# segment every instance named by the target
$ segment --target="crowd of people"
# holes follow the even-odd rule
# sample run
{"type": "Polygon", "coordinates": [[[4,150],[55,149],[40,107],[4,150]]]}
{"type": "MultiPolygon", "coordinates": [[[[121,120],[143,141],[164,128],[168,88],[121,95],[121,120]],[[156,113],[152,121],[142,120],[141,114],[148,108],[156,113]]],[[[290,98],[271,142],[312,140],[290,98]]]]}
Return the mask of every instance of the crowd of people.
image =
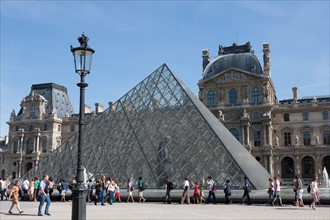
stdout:
{"type": "MultiPolygon", "coordinates": [[[[58,184],[54,182],[52,177],[45,175],[40,181],[38,177],[33,178],[29,181],[26,177],[21,181],[17,180],[12,183],[8,180],[4,180],[0,179],[0,194],[1,200],[12,199],[12,204],[8,212],[12,215],[12,210],[15,205],[19,213],[23,213],[19,204],[19,200],[39,201],[38,215],[43,216],[42,210],[45,202],[46,206],[44,213],[46,215],[50,215],[49,210],[54,189],[58,190],[61,203],[66,201],[68,190],[72,191],[72,189],[76,186],[77,182],[74,177],[69,183],[62,178],[58,184]]],[[[231,204],[231,188],[230,179],[226,179],[224,183],[220,186],[210,176],[206,179],[199,182],[201,183],[190,181],[186,177],[182,185],[183,191],[180,204],[191,204],[189,191],[193,189],[192,201],[196,204],[203,203],[208,204],[211,202],[217,205],[216,191],[222,188],[225,196],[225,204],[231,204]],[[208,193],[207,199],[205,198],[204,187],[207,187],[208,193]]],[[[113,178],[107,178],[103,176],[93,181],[90,178],[86,184],[87,190],[86,201],[91,203],[93,199],[96,206],[99,202],[104,207],[106,202],[111,205],[116,202],[121,202],[120,186],[116,183],[113,178]]],[[[282,207],[281,190],[281,182],[277,176],[268,179],[269,185],[268,192],[268,205],[274,206],[276,202],[282,207]]],[[[293,190],[295,194],[293,205],[297,206],[304,207],[303,194],[303,184],[300,176],[296,176],[294,182],[293,190]]],[[[320,192],[318,188],[318,176],[314,174],[313,181],[308,186],[307,191],[312,197],[312,202],[309,207],[316,211],[316,205],[319,201],[320,192]]],[[[241,203],[244,204],[247,199],[247,205],[251,205],[250,193],[252,187],[249,179],[245,176],[244,183],[242,187],[244,191],[241,203]]],[[[171,191],[175,188],[173,180],[172,182],[168,176],[165,179],[165,183],[164,187],[166,192],[164,196],[164,203],[171,204],[171,191]]],[[[127,197],[126,202],[135,202],[133,195],[135,188],[132,178],[128,178],[126,183],[127,197]]],[[[137,202],[145,202],[144,194],[145,186],[141,176],[139,177],[136,186],[138,193],[138,198],[137,202]]],[[[72,200],[72,192],[69,200],[72,200]]]]}

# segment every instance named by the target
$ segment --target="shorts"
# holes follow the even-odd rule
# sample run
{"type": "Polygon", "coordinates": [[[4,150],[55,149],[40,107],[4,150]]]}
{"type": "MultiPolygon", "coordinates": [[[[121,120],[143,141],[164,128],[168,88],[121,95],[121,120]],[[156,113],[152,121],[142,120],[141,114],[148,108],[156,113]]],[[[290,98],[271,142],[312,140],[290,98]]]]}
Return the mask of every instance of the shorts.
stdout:
{"type": "Polygon", "coordinates": [[[143,191],[139,191],[138,194],[139,197],[143,197],[143,191]]]}
{"type": "Polygon", "coordinates": [[[281,196],[280,197],[280,192],[279,191],[275,191],[273,195],[273,198],[280,198],[281,196]]]}
{"type": "Polygon", "coordinates": [[[120,199],[120,192],[116,192],[115,194],[115,198],[118,199],[120,199]]]}
{"type": "Polygon", "coordinates": [[[297,197],[298,199],[302,199],[303,189],[299,189],[298,191],[297,189],[297,197]]]}
{"type": "Polygon", "coordinates": [[[129,196],[132,196],[133,194],[133,192],[131,190],[129,193],[129,196]]]}

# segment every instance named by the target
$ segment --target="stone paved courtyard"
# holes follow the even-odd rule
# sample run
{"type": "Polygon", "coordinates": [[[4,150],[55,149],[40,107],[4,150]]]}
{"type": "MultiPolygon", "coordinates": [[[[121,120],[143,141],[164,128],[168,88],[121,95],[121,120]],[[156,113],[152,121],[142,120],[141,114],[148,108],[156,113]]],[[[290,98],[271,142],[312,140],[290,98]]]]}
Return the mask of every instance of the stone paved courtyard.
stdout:
{"type": "MultiPolygon", "coordinates": [[[[91,220],[102,219],[174,219],[209,219],[282,219],[314,219],[330,219],[330,206],[321,206],[315,211],[311,209],[307,206],[303,207],[296,207],[289,205],[284,205],[283,207],[275,206],[266,206],[261,204],[249,206],[237,204],[227,205],[222,204],[212,205],[214,204],[205,205],[198,204],[182,205],[175,203],[168,205],[158,202],[144,203],[116,203],[111,206],[107,204],[106,206],[96,206],[92,203],[87,203],[87,219],[91,220]]],[[[11,219],[21,219],[25,220],[32,219],[71,219],[71,202],[62,203],[60,202],[52,202],[50,209],[51,216],[37,216],[38,202],[21,202],[21,207],[24,213],[20,215],[16,214],[10,215],[8,213],[11,201],[2,201],[0,204],[0,220],[11,219]]],[[[17,214],[17,208],[12,211],[17,214]]]]}

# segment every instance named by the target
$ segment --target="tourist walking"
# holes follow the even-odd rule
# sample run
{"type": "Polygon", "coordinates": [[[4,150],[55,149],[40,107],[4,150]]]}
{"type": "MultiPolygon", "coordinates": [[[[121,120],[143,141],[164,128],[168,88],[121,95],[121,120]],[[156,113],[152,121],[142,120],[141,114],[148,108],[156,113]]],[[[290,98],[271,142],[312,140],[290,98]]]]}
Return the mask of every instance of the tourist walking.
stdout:
{"type": "Polygon", "coordinates": [[[229,198],[231,195],[231,190],[230,181],[228,178],[224,184],[225,201],[225,204],[230,204],[232,203],[229,198]]]}
{"type": "Polygon", "coordinates": [[[46,215],[50,216],[51,214],[49,212],[50,205],[51,203],[49,195],[49,176],[47,175],[45,175],[40,183],[39,189],[39,193],[40,203],[38,209],[38,216],[43,216],[42,211],[43,206],[46,201],[45,215],[46,215]]]}
{"type": "Polygon", "coordinates": [[[52,199],[52,195],[55,185],[52,177],[49,177],[49,195],[51,201],[52,199]]]}
{"type": "Polygon", "coordinates": [[[97,202],[101,202],[101,206],[105,206],[104,200],[105,194],[105,176],[102,176],[99,183],[99,191],[98,198],[95,202],[95,205],[97,205],[97,202]]]}
{"type": "Polygon", "coordinates": [[[267,193],[268,193],[269,196],[268,199],[267,205],[271,205],[272,203],[274,191],[274,184],[272,178],[269,178],[268,181],[269,183],[267,184],[269,184],[267,193]]]}
{"type": "Polygon", "coordinates": [[[272,205],[274,205],[277,199],[279,201],[279,205],[282,206],[282,202],[280,194],[280,182],[277,176],[275,176],[274,179],[274,192],[272,205]]]}
{"type": "Polygon", "coordinates": [[[66,195],[68,188],[69,190],[69,185],[63,178],[60,183],[60,188],[61,202],[66,202],[66,195]]]}
{"type": "Polygon", "coordinates": [[[189,182],[187,178],[187,176],[185,179],[183,188],[184,188],[183,194],[181,200],[181,205],[182,203],[183,205],[186,200],[187,204],[190,204],[189,187],[190,188],[189,182]]]}
{"type": "Polygon", "coordinates": [[[19,198],[18,200],[19,195],[19,191],[21,190],[19,186],[19,181],[15,181],[12,189],[11,190],[9,198],[13,199],[12,200],[12,204],[9,210],[9,213],[12,214],[14,213],[12,213],[12,209],[15,205],[16,206],[20,214],[24,212],[20,209],[19,202],[19,198]]]}
{"type": "Polygon", "coordinates": [[[164,199],[164,203],[171,204],[171,194],[170,196],[171,190],[175,189],[174,188],[174,185],[172,181],[168,179],[170,178],[167,176],[166,175],[165,181],[166,185],[165,186],[166,193],[164,199]]]}
{"type": "Polygon", "coordinates": [[[205,200],[204,187],[204,179],[203,179],[200,184],[200,203],[203,203],[203,200],[205,204],[205,200]]]}
{"type": "Polygon", "coordinates": [[[134,189],[134,184],[133,186],[132,179],[130,178],[128,178],[127,186],[127,190],[128,194],[127,201],[126,200],[127,204],[131,198],[132,203],[134,203],[133,193],[134,189]]]}
{"type": "Polygon", "coordinates": [[[32,178],[29,183],[29,192],[28,193],[30,202],[31,201],[33,201],[34,197],[34,178],[32,178]]]}
{"type": "Polygon", "coordinates": [[[39,188],[40,182],[37,176],[36,178],[35,176],[34,181],[34,201],[36,202],[38,198],[39,192],[39,188]]]}
{"type": "Polygon", "coordinates": [[[90,202],[91,202],[92,194],[93,186],[92,179],[89,179],[87,185],[87,190],[88,188],[87,195],[87,201],[90,202]]]}
{"type": "Polygon", "coordinates": [[[302,181],[299,175],[297,175],[296,178],[295,187],[294,189],[296,193],[295,206],[305,207],[304,206],[302,195],[303,193],[303,188],[302,181]]]}
{"type": "Polygon", "coordinates": [[[121,202],[120,188],[118,184],[116,182],[115,184],[115,200],[118,200],[116,201],[121,202]]]}
{"type": "Polygon", "coordinates": [[[100,191],[101,187],[100,183],[100,179],[96,179],[94,186],[95,190],[95,197],[94,204],[97,205],[98,200],[99,202],[100,196],[100,191]]]}
{"type": "Polygon", "coordinates": [[[198,204],[200,199],[198,198],[200,198],[199,191],[199,187],[198,182],[193,183],[194,182],[191,182],[192,184],[193,190],[194,188],[193,199],[193,203],[198,204]]]}
{"type": "Polygon", "coordinates": [[[145,202],[146,200],[143,195],[143,193],[145,189],[144,184],[142,178],[143,177],[139,177],[138,188],[139,201],[137,202],[145,202]]]}
{"type": "Polygon", "coordinates": [[[319,195],[318,182],[317,184],[318,179],[318,175],[315,174],[313,178],[313,180],[309,187],[310,187],[310,193],[312,196],[312,202],[310,206],[313,210],[317,210],[315,206],[316,203],[319,202],[319,195]]]}
{"type": "Polygon", "coordinates": [[[114,195],[115,191],[115,183],[111,177],[109,180],[109,182],[107,188],[108,189],[109,197],[109,204],[112,205],[115,201],[114,195]]]}
{"type": "Polygon", "coordinates": [[[212,196],[213,199],[213,203],[216,204],[217,204],[217,201],[215,195],[216,189],[216,185],[214,181],[213,181],[211,176],[209,176],[206,181],[208,185],[208,188],[209,192],[207,200],[206,199],[206,204],[210,204],[209,203],[211,199],[212,196]]]}
{"type": "Polygon", "coordinates": [[[26,178],[24,178],[23,185],[23,193],[22,200],[26,200],[28,197],[29,187],[29,183],[30,183],[28,179],[26,178]]]}
{"type": "Polygon", "coordinates": [[[4,198],[4,190],[3,186],[5,181],[2,180],[2,178],[0,178],[0,197],[2,201],[4,198]]]}
{"type": "Polygon", "coordinates": [[[6,199],[7,201],[9,196],[7,191],[8,189],[8,184],[9,180],[7,179],[8,180],[3,179],[2,184],[3,196],[5,197],[5,201],[6,199]]]}
{"type": "Polygon", "coordinates": [[[249,179],[248,180],[247,176],[244,176],[244,184],[243,189],[244,187],[244,193],[242,199],[242,204],[246,203],[245,202],[246,197],[247,199],[247,205],[251,205],[251,202],[249,194],[251,191],[251,187],[249,179]]]}

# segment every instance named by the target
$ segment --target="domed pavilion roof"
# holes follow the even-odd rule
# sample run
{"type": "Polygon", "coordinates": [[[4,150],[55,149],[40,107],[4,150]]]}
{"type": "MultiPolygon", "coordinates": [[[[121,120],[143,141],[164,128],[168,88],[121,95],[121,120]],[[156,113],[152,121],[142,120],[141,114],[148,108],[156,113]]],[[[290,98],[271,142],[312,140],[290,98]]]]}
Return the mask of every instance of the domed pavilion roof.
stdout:
{"type": "Polygon", "coordinates": [[[215,75],[224,71],[231,68],[235,68],[249,72],[257,74],[264,74],[260,63],[255,55],[251,49],[249,41],[247,44],[239,46],[235,45],[228,47],[219,46],[219,56],[210,62],[206,67],[203,74],[203,80],[210,78],[215,75]]]}

